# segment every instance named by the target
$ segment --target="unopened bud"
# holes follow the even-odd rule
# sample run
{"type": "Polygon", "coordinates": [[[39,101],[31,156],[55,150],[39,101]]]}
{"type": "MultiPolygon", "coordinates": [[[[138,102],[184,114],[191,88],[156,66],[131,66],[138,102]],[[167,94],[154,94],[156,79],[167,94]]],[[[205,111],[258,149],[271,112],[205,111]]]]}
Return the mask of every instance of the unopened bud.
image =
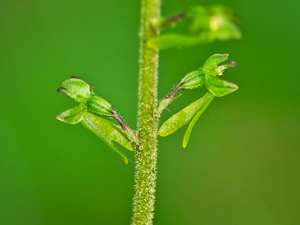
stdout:
{"type": "Polygon", "coordinates": [[[205,82],[205,76],[202,70],[196,70],[187,74],[183,77],[179,83],[180,86],[182,90],[186,90],[198,88],[203,86],[205,82]]]}
{"type": "Polygon", "coordinates": [[[86,105],[89,112],[102,116],[107,116],[109,117],[114,116],[115,112],[114,108],[113,107],[107,100],[100,96],[96,95],[94,95],[87,101],[86,105]]]}

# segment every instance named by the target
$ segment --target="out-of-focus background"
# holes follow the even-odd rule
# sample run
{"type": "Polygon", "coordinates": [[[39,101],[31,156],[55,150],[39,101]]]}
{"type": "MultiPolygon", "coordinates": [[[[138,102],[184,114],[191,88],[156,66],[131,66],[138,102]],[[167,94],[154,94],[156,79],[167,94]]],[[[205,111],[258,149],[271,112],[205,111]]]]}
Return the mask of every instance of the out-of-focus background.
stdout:
{"type": "MultiPolygon", "coordinates": [[[[111,1],[1,0],[0,5],[0,68],[1,102],[0,137],[1,141],[0,160],[0,224],[7,225],[130,224],[134,165],[132,161],[127,165],[99,139],[81,125],[68,125],[53,119],[56,114],[74,106],[74,101],[56,92],[59,83],[73,75],[78,76],[97,87],[95,91],[111,101],[117,110],[132,127],[136,128],[138,62],[140,1],[111,1]]],[[[229,96],[215,99],[197,123],[192,133],[189,145],[184,150],[181,145],[186,126],[167,138],[159,138],[159,148],[157,194],[154,224],[175,225],[185,224],[194,225],[259,225],[300,225],[300,83],[299,70],[300,30],[299,1],[276,0],[250,1],[228,0],[210,1],[182,0],[178,1],[162,0],[162,15],[172,15],[196,4],[206,5],[217,2],[233,7],[242,20],[241,27],[243,39],[239,41],[220,42],[188,49],[174,49],[162,51],[160,56],[159,97],[164,97],[184,74],[201,66],[207,57],[215,53],[230,53],[229,59],[238,62],[238,66],[225,72],[224,78],[238,84],[240,89],[229,96]]],[[[185,92],[183,96],[169,108],[173,114],[204,94],[204,89],[185,92]]],[[[165,121],[172,114],[165,110],[160,121],[165,121]]],[[[123,150],[130,160],[134,161],[133,153],[123,150]]]]}

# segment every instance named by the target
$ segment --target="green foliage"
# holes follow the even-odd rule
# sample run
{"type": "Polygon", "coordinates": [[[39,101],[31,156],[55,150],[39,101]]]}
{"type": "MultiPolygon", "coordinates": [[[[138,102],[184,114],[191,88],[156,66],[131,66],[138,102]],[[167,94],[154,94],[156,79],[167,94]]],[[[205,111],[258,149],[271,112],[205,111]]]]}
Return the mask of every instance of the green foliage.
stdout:
{"type": "Polygon", "coordinates": [[[160,35],[149,40],[148,42],[148,46],[153,49],[166,49],[176,47],[176,48],[189,47],[195,46],[201,44],[206,44],[212,42],[216,40],[225,41],[233,39],[240,39],[242,36],[240,31],[235,24],[237,18],[234,13],[230,8],[218,5],[214,5],[209,7],[197,6],[193,6],[187,11],[183,13],[166,18],[162,18],[158,21],[153,21],[153,28],[158,29],[169,26],[174,28],[179,20],[184,20],[188,21],[190,33],[186,34],[170,33],[163,33],[160,35]]]}

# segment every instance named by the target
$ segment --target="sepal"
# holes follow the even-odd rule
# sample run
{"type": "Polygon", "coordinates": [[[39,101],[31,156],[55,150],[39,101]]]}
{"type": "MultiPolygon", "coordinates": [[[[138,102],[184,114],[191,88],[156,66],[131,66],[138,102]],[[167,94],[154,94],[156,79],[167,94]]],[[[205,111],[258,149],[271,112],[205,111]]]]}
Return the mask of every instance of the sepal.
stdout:
{"type": "Polygon", "coordinates": [[[229,54],[215,54],[211,56],[205,61],[205,62],[203,66],[203,72],[204,70],[205,74],[207,74],[212,70],[216,68],[217,66],[223,62],[224,62],[229,59],[228,58],[229,54]]]}
{"type": "Polygon", "coordinates": [[[91,97],[92,93],[91,90],[91,86],[81,79],[76,77],[71,77],[71,78],[64,81],[59,85],[62,86],[57,89],[58,94],[59,93],[63,93],[67,95],[69,97],[73,99],[78,102],[83,102],[91,97]]]}
{"type": "Polygon", "coordinates": [[[229,54],[214,54],[206,60],[202,69],[206,75],[217,76],[222,76],[224,71],[227,69],[231,68],[236,67],[237,63],[233,61],[228,62],[224,63],[228,58],[229,54]],[[221,64],[222,62],[224,64],[221,64]]]}
{"type": "Polygon", "coordinates": [[[222,97],[238,90],[238,86],[235,84],[217,77],[216,77],[208,75],[206,77],[206,81],[205,85],[208,90],[215,96],[218,97],[222,97]]]}
{"type": "Polygon", "coordinates": [[[84,103],[81,103],[76,106],[70,109],[60,113],[54,117],[60,121],[64,122],[68,124],[76,124],[80,122],[83,118],[84,114],[88,111],[87,110],[84,104],[84,103]]]}

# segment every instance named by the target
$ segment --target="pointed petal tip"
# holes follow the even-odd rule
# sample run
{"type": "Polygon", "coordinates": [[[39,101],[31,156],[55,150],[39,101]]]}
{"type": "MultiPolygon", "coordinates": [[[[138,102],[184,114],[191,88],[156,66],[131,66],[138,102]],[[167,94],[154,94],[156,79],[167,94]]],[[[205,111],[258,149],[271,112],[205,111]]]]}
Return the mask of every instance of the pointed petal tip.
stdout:
{"type": "Polygon", "coordinates": [[[232,68],[237,66],[237,62],[233,61],[230,61],[225,63],[221,64],[223,65],[228,65],[229,63],[230,67],[232,67],[232,68]]]}
{"type": "Polygon", "coordinates": [[[79,77],[75,76],[71,76],[71,78],[73,78],[82,80],[84,80],[79,77]]]}
{"type": "Polygon", "coordinates": [[[57,87],[57,93],[63,93],[62,90],[67,90],[67,89],[63,87],[59,87],[58,89],[57,87]]]}
{"type": "Polygon", "coordinates": [[[58,120],[58,121],[65,122],[62,118],[60,114],[62,113],[58,114],[54,117],[54,118],[58,120]]]}

